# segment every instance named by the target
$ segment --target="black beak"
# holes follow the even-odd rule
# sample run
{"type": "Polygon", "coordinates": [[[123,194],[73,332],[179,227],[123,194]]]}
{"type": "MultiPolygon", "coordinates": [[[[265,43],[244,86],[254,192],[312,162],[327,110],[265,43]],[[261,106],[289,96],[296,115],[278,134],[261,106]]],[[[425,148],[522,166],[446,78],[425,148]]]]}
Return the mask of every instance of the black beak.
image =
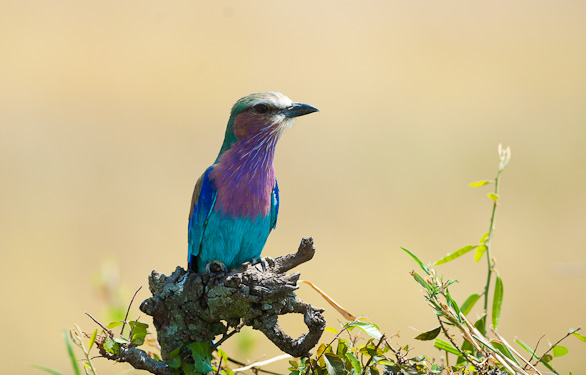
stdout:
{"type": "Polygon", "coordinates": [[[309,114],[315,112],[320,112],[317,108],[307,104],[299,103],[293,103],[293,105],[287,108],[283,111],[284,115],[288,118],[292,118],[301,116],[309,114]]]}

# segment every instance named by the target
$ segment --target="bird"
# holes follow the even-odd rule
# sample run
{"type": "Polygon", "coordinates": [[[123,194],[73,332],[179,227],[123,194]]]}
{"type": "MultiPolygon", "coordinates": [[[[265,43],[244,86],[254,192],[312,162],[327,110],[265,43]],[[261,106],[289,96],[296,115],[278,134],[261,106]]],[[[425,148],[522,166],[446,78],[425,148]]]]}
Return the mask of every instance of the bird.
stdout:
{"type": "Polygon", "coordinates": [[[232,107],[223,142],[216,160],[199,178],[195,185],[191,201],[188,224],[188,269],[197,273],[209,272],[213,264],[219,265],[221,269],[236,269],[246,262],[256,263],[262,260],[260,256],[269,234],[276,226],[279,209],[279,191],[273,164],[276,144],[284,131],[292,126],[296,118],[305,115],[319,111],[316,107],[306,104],[294,102],[286,96],[278,92],[268,92],[250,94],[240,99],[232,107]]]}

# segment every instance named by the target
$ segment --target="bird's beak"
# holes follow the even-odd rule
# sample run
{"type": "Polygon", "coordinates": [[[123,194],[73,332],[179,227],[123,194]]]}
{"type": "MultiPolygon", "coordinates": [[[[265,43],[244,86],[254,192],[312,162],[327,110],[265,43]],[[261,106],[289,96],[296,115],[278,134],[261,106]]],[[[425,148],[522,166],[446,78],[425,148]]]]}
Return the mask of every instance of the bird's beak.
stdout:
{"type": "Polygon", "coordinates": [[[292,118],[301,116],[309,114],[315,112],[320,112],[317,108],[307,104],[299,103],[293,103],[290,107],[286,108],[283,112],[286,117],[288,118],[292,118]]]}

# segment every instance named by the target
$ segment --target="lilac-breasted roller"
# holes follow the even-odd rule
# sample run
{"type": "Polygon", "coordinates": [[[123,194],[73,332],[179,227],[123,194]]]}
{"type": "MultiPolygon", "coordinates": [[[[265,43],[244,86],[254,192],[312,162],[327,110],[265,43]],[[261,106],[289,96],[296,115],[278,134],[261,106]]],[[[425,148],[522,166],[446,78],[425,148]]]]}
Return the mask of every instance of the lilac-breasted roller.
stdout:
{"type": "Polygon", "coordinates": [[[305,104],[292,102],[289,98],[278,92],[254,93],[238,100],[232,108],[221,150],[213,165],[208,168],[195,184],[190,210],[188,229],[188,268],[197,272],[205,272],[207,263],[218,260],[227,268],[238,268],[242,263],[260,258],[261,252],[271,230],[275,228],[279,209],[279,192],[273,165],[275,146],[283,131],[292,125],[296,117],[319,111],[315,107],[305,104]]]}

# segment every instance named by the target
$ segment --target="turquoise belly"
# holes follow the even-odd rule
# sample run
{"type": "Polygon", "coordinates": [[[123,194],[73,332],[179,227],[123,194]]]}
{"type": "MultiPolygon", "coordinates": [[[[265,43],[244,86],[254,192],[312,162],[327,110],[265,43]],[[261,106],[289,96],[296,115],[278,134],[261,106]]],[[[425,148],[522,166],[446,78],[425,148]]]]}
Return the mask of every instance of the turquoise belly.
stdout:
{"type": "Polygon", "coordinates": [[[246,217],[242,218],[233,218],[222,215],[220,212],[213,210],[209,217],[203,235],[200,252],[197,259],[198,272],[203,272],[208,262],[217,260],[221,262],[228,268],[238,268],[242,263],[251,261],[254,258],[259,258],[271,230],[270,215],[264,216],[260,215],[255,219],[246,217]]]}

